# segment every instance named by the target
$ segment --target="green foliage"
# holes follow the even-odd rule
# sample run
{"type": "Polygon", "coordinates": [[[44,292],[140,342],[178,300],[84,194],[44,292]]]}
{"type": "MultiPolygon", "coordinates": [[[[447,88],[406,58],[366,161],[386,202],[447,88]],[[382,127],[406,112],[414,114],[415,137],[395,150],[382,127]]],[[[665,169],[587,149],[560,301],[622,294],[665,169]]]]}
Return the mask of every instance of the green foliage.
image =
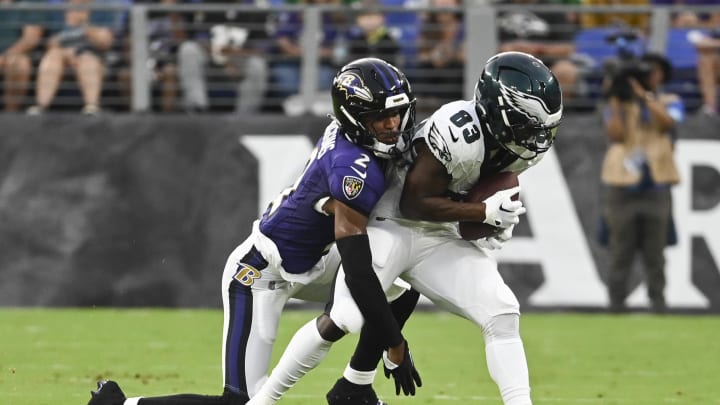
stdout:
{"type": "MultiPolygon", "coordinates": [[[[147,396],[186,392],[215,394],[220,392],[222,382],[220,352],[223,313],[219,310],[2,309],[0,317],[0,403],[10,405],[47,405],[86,404],[97,379],[116,379],[129,396],[147,396]]],[[[564,314],[528,314],[522,316],[522,332],[530,366],[534,401],[538,404],[658,405],[663,404],[711,405],[720,403],[720,387],[717,383],[720,372],[720,318],[707,316],[680,316],[564,314]]],[[[466,321],[440,312],[417,312],[409,321],[406,334],[425,385],[415,398],[395,397],[393,385],[379,373],[376,379],[376,388],[381,396],[393,404],[501,404],[497,390],[486,370],[481,332],[466,321]]],[[[327,359],[291,390],[282,403],[301,405],[325,404],[324,395],[342,372],[356,339],[350,335],[336,344],[327,359]]],[[[295,329],[316,315],[318,311],[289,311],[284,315],[274,357],[275,361],[295,329]]]]}

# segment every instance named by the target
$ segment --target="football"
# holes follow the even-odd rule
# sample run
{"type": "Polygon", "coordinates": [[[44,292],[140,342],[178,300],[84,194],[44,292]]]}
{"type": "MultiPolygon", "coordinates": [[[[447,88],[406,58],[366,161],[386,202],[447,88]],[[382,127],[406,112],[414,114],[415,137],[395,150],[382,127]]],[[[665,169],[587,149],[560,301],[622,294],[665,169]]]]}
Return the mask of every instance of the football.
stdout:
{"type": "MultiPolygon", "coordinates": [[[[503,172],[481,178],[469,191],[464,200],[468,202],[481,202],[498,191],[511,188],[519,185],[519,180],[517,174],[510,172],[503,172]]],[[[497,232],[500,228],[485,223],[470,221],[459,221],[459,231],[462,238],[466,240],[475,240],[484,238],[492,235],[497,232]]],[[[513,200],[519,200],[519,193],[512,196],[513,200]]]]}

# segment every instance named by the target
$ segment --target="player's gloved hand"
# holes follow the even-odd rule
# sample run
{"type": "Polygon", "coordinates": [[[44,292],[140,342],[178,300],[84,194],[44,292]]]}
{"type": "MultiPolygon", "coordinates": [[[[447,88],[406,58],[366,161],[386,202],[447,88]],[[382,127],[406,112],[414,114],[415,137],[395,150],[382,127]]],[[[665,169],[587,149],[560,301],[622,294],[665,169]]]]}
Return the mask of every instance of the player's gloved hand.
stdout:
{"type": "Polygon", "coordinates": [[[383,352],[384,373],[387,379],[392,375],[395,383],[396,395],[399,395],[402,388],[404,395],[415,395],[416,390],[415,386],[422,387],[422,380],[415,366],[406,340],[403,345],[404,354],[401,364],[396,364],[389,359],[387,350],[383,352]]]}
{"type": "Polygon", "coordinates": [[[519,222],[519,216],[525,213],[526,209],[521,201],[515,201],[510,198],[520,192],[520,185],[512,188],[498,191],[494,194],[483,201],[485,205],[485,220],[482,222],[501,228],[506,228],[519,222]]]}
{"type": "Polygon", "coordinates": [[[515,224],[503,229],[499,232],[494,235],[493,234],[493,238],[502,243],[506,242],[512,238],[513,232],[515,225],[515,224]]]}
{"type": "Polygon", "coordinates": [[[503,229],[495,234],[491,236],[473,241],[472,242],[477,246],[488,250],[492,250],[501,249],[504,245],[505,242],[512,238],[512,233],[514,229],[515,225],[512,225],[507,228],[503,229]]]}
{"type": "Polygon", "coordinates": [[[492,236],[472,241],[473,244],[480,248],[488,250],[492,250],[501,249],[503,245],[503,243],[492,236]]]}

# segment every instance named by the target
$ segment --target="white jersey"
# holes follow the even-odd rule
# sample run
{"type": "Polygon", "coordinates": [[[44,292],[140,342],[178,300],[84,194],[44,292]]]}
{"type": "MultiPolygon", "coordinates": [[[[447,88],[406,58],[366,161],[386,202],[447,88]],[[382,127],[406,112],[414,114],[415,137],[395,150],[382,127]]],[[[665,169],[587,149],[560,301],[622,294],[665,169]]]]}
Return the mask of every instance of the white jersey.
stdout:
{"type": "MultiPolygon", "coordinates": [[[[545,154],[540,154],[529,160],[517,159],[500,162],[501,166],[493,166],[491,161],[500,149],[486,153],[486,142],[473,100],[458,100],[443,105],[416,131],[413,140],[424,139],[435,158],[443,164],[451,178],[448,191],[450,195],[460,196],[466,194],[471,187],[476,184],[483,171],[509,171],[520,173],[540,161],[545,154]]],[[[434,234],[458,237],[457,222],[437,222],[410,220],[403,218],[398,207],[407,171],[410,165],[401,165],[389,168],[386,178],[387,190],[376,206],[373,216],[392,219],[404,225],[418,227],[434,234]]],[[[407,153],[406,160],[411,161],[415,154],[411,149],[407,153]]],[[[534,152],[524,151],[530,155],[534,152]]]]}

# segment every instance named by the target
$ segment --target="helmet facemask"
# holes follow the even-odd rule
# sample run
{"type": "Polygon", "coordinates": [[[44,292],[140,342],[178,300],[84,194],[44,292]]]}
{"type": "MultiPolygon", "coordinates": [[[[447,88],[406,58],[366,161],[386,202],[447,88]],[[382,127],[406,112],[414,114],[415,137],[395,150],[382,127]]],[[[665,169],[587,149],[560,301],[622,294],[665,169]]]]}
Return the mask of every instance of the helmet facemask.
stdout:
{"type": "Polygon", "coordinates": [[[363,58],[354,61],[343,67],[334,80],[331,92],[335,119],[343,130],[349,140],[370,150],[377,156],[383,158],[393,158],[402,154],[402,145],[409,144],[409,138],[400,143],[405,137],[409,137],[415,125],[415,97],[404,74],[387,62],[376,58],[363,58]],[[385,136],[382,132],[376,134],[372,124],[396,114],[400,115],[400,123],[396,134],[398,142],[391,145],[379,140],[393,137],[385,136]]]}
{"type": "Polygon", "coordinates": [[[358,138],[358,144],[370,150],[378,157],[384,159],[394,159],[399,157],[409,148],[410,142],[414,128],[415,116],[415,99],[402,105],[381,110],[367,111],[360,113],[356,121],[361,129],[358,138]],[[377,133],[372,126],[372,122],[381,121],[396,114],[400,115],[400,123],[397,131],[381,133],[377,133]],[[397,138],[396,142],[391,144],[380,141],[380,137],[385,134],[396,136],[397,138]]]}
{"type": "Polygon", "coordinates": [[[511,108],[499,110],[504,127],[500,134],[493,133],[498,141],[508,149],[512,153],[523,159],[532,159],[538,154],[546,152],[553,145],[560,122],[559,120],[549,125],[546,125],[533,118],[512,119],[512,115],[523,115],[520,112],[511,108]],[[535,152],[529,158],[525,151],[535,152]]]}
{"type": "Polygon", "coordinates": [[[475,102],[480,111],[481,120],[486,128],[503,149],[523,160],[531,160],[539,154],[546,152],[553,145],[562,115],[562,105],[556,113],[551,113],[540,98],[520,92],[516,89],[498,83],[499,91],[495,99],[488,97],[483,98],[478,84],[475,90],[475,102]],[[544,117],[543,123],[538,117],[544,117]]]}

